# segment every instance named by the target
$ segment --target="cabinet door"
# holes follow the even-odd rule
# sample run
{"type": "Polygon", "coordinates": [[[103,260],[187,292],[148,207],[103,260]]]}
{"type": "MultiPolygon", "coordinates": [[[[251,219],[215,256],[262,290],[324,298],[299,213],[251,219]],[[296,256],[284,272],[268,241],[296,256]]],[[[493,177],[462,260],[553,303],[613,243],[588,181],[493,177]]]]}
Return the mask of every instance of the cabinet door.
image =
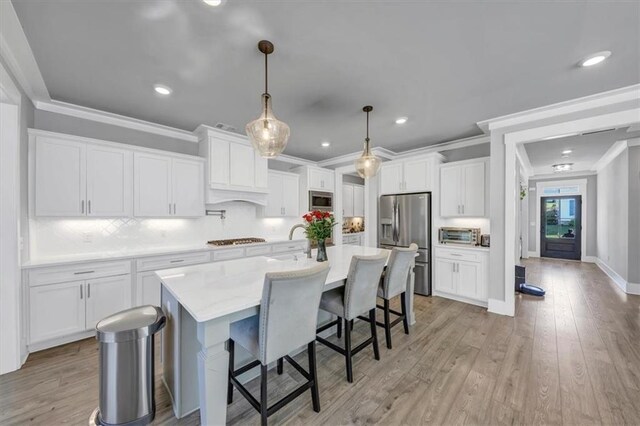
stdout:
{"type": "Polygon", "coordinates": [[[255,188],[266,190],[268,187],[269,174],[268,173],[268,159],[261,157],[258,153],[254,151],[254,158],[255,170],[254,172],[255,176],[255,180],[254,184],[255,188]]]}
{"type": "Polygon", "coordinates": [[[300,214],[299,210],[300,206],[299,199],[299,180],[298,176],[288,176],[283,176],[282,184],[283,210],[285,216],[294,217],[299,217],[300,214]]]}
{"type": "Polygon", "coordinates": [[[204,183],[203,170],[204,166],[202,162],[183,159],[173,159],[172,170],[172,187],[173,213],[175,216],[188,217],[196,217],[204,215],[204,183]]]}
{"type": "Polygon", "coordinates": [[[364,217],[364,187],[359,185],[354,185],[353,202],[353,215],[356,217],[364,217]]]}
{"type": "Polygon", "coordinates": [[[354,186],[350,184],[343,184],[342,190],[343,200],[342,198],[343,206],[343,217],[354,217],[354,186]]]}
{"type": "Polygon", "coordinates": [[[480,263],[466,262],[458,262],[458,272],[457,293],[458,295],[474,299],[479,299],[481,292],[479,287],[481,267],[480,263]]]}
{"type": "Polygon", "coordinates": [[[427,159],[420,159],[416,160],[409,160],[404,163],[404,191],[409,192],[419,192],[431,190],[430,167],[430,161],[427,159]]]}
{"type": "Polygon", "coordinates": [[[321,169],[310,168],[308,176],[309,180],[308,185],[309,189],[320,190],[325,190],[324,182],[325,175],[321,169]]]}
{"type": "Polygon", "coordinates": [[[133,193],[133,156],[132,152],[115,148],[105,147],[94,145],[87,145],[86,151],[87,201],[86,210],[88,216],[113,217],[124,217],[132,215],[133,193]]]}
{"type": "Polygon", "coordinates": [[[138,273],[136,277],[136,306],[147,305],[161,306],[161,281],[153,271],[138,273]]]}
{"type": "Polygon", "coordinates": [[[209,142],[209,174],[210,184],[217,185],[229,185],[230,165],[230,143],[226,140],[210,137],[209,142]]]}
{"type": "Polygon", "coordinates": [[[333,171],[329,170],[322,170],[323,178],[322,176],[323,189],[328,192],[335,192],[334,173],[333,171]]]}
{"type": "Polygon", "coordinates": [[[255,184],[255,154],[252,147],[243,144],[231,142],[229,146],[229,158],[230,162],[229,169],[229,184],[232,186],[241,187],[245,187],[249,189],[253,188],[255,184]]]}
{"type": "Polygon", "coordinates": [[[165,156],[143,153],[134,153],[134,215],[144,217],[160,217],[172,215],[171,177],[172,159],[165,156]]]}
{"type": "Polygon", "coordinates": [[[269,173],[269,191],[267,197],[267,204],[265,208],[265,216],[272,217],[284,215],[283,192],[283,175],[273,173],[269,173]]]}
{"type": "Polygon", "coordinates": [[[485,163],[476,163],[463,166],[462,171],[462,183],[461,187],[462,195],[461,199],[462,209],[462,215],[467,216],[481,217],[485,215],[485,163]]]}
{"type": "Polygon", "coordinates": [[[399,163],[382,164],[380,174],[380,194],[394,194],[402,192],[403,170],[402,163],[398,162],[399,163]]]}
{"type": "Polygon", "coordinates": [[[120,275],[122,276],[108,277],[86,281],[86,330],[94,329],[97,322],[106,317],[117,312],[127,309],[131,307],[131,275],[120,275]]]}
{"type": "Polygon", "coordinates": [[[454,272],[455,262],[450,260],[440,258],[436,258],[435,263],[435,287],[437,290],[449,293],[456,293],[456,272],[454,272]]]}
{"type": "Polygon", "coordinates": [[[35,216],[63,216],[70,217],[86,215],[85,201],[86,197],[86,144],[61,139],[37,136],[35,143],[35,216]]]}
{"type": "Polygon", "coordinates": [[[441,216],[457,216],[461,215],[461,203],[460,199],[461,177],[461,167],[445,167],[440,169],[440,204],[441,216]]]}
{"type": "Polygon", "coordinates": [[[30,330],[30,344],[83,331],[85,330],[85,300],[84,281],[75,281],[77,282],[55,284],[33,287],[29,288],[30,304],[29,302],[30,320],[29,324],[30,330]]]}

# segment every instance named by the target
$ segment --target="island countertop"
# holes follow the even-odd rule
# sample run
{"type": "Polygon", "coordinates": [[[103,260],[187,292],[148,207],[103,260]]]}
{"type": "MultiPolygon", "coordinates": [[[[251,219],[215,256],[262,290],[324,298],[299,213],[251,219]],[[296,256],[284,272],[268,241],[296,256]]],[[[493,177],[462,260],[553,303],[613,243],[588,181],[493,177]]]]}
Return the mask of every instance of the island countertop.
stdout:
{"type": "MultiPolygon", "coordinates": [[[[156,272],[165,288],[189,313],[198,322],[204,322],[246,309],[260,305],[265,274],[269,272],[292,271],[307,268],[317,264],[314,251],[311,260],[301,255],[297,255],[297,260],[291,255],[275,257],[257,257],[238,259],[164,270],[156,272]]],[[[326,281],[327,290],[340,286],[341,281],[346,280],[352,255],[375,255],[381,253],[389,253],[389,250],[362,246],[344,245],[326,248],[331,268],[326,281]]]]}

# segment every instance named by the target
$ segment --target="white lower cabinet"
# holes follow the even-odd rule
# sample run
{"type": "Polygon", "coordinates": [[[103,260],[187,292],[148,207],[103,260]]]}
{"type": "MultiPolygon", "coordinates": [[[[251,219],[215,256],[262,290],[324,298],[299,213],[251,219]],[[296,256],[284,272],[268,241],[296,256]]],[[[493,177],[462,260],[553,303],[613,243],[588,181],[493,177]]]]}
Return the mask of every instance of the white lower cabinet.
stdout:
{"type": "Polygon", "coordinates": [[[131,275],[100,278],[86,282],[86,312],[85,325],[88,330],[94,329],[98,321],[108,316],[131,307],[131,275]]]}
{"type": "Polygon", "coordinates": [[[435,271],[434,294],[483,306],[487,306],[488,294],[488,252],[483,250],[444,248],[437,247],[435,251],[435,271]]]}
{"type": "Polygon", "coordinates": [[[30,344],[85,331],[84,281],[77,282],[54,284],[29,288],[30,310],[30,319],[29,323],[30,337],[30,344]]]}
{"type": "Polygon", "coordinates": [[[137,293],[136,295],[137,305],[149,305],[160,306],[161,302],[161,283],[154,271],[149,271],[147,272],[142,272],[137,274],[136,279],[136,285],[137,293]]]}

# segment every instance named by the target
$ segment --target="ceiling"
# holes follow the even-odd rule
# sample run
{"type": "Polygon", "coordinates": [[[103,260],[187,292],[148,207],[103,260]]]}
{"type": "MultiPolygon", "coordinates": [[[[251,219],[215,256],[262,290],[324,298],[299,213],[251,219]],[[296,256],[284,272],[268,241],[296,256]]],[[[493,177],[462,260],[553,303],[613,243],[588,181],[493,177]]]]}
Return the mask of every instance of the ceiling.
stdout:
{"type": "Polygon", "coordinates": [[[263,60],[256,48],[257,41],[264,38],[274,41],[276,51],[270,58],[270,90],[276,115],[291,126],[292,137],[285,153],[315,161],[361,150],[365,129],[364,104],[375,106],[371,116],[371,144],[399,151],[480,134],[479,121],[625,86],[640,83],[640,2],[523,2],[309,1],[250,1],[230,0],[215,9],[197,0],[107,2],[95,0],[13,0],[14,5],[48,89],[53,99],[155,122],[191,131],[199,124],[227,123],[243,131],[245,124],[258,116],[263,85],[263,60]],[[614,52],[606,62],[588,69],[575,66],[586,55],[603,50],[614,52]],[[163,98],[152,91],[155,82],[172,87],[173,95],[163,98]],[[393,123],[401,115],[410,119],[402,126],[393,123]],[[331,141],[331,148],[320,148],[322,140],[331,141]]]}
{"type": "Polygon", "coordinates": [[[609,131],[554,139],[529,143],[524,146],[535,175],[546,175],[554,173],[552,168],[553,164],[573,163],[572,172],[586,171],[591,170],[595,164],[609,149],[616,141],[640,137],[640,132],[627,132],[627,128],[622,128],[609,131]],[[561,157],[563,150],[572,150],[566,159],[561,157]]]}

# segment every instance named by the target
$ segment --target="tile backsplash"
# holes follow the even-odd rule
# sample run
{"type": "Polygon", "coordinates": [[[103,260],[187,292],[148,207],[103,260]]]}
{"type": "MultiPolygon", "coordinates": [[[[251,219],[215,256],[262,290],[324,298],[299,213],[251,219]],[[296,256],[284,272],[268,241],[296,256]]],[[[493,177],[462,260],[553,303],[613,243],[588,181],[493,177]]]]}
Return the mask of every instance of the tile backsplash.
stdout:
{"type": "MultiPolygon", "coordinates": [[[[101,219],[87,218],[30,218],[30,258],[67,255],[83,253],[115,252],[129,250],[143,250],[150,247],[175,246],[185,246],[203,244],[208,240],[244,237],[260,237],[270,239],[284,239],[288,237],[289,230],[294,224],[302,222],[298,217],[278,218],[261,218],[261,208],[249,203],[241,202],[230,202],[217,205],[213,208],[226,210],[226,219],[222,220],[216,216],[207,216],[193,219],[171,218],[154,219],[136,218],[105,218],[101,219]]],[[[297,229],[295,237],[303,237],[302,231],[297,229]]]]}

